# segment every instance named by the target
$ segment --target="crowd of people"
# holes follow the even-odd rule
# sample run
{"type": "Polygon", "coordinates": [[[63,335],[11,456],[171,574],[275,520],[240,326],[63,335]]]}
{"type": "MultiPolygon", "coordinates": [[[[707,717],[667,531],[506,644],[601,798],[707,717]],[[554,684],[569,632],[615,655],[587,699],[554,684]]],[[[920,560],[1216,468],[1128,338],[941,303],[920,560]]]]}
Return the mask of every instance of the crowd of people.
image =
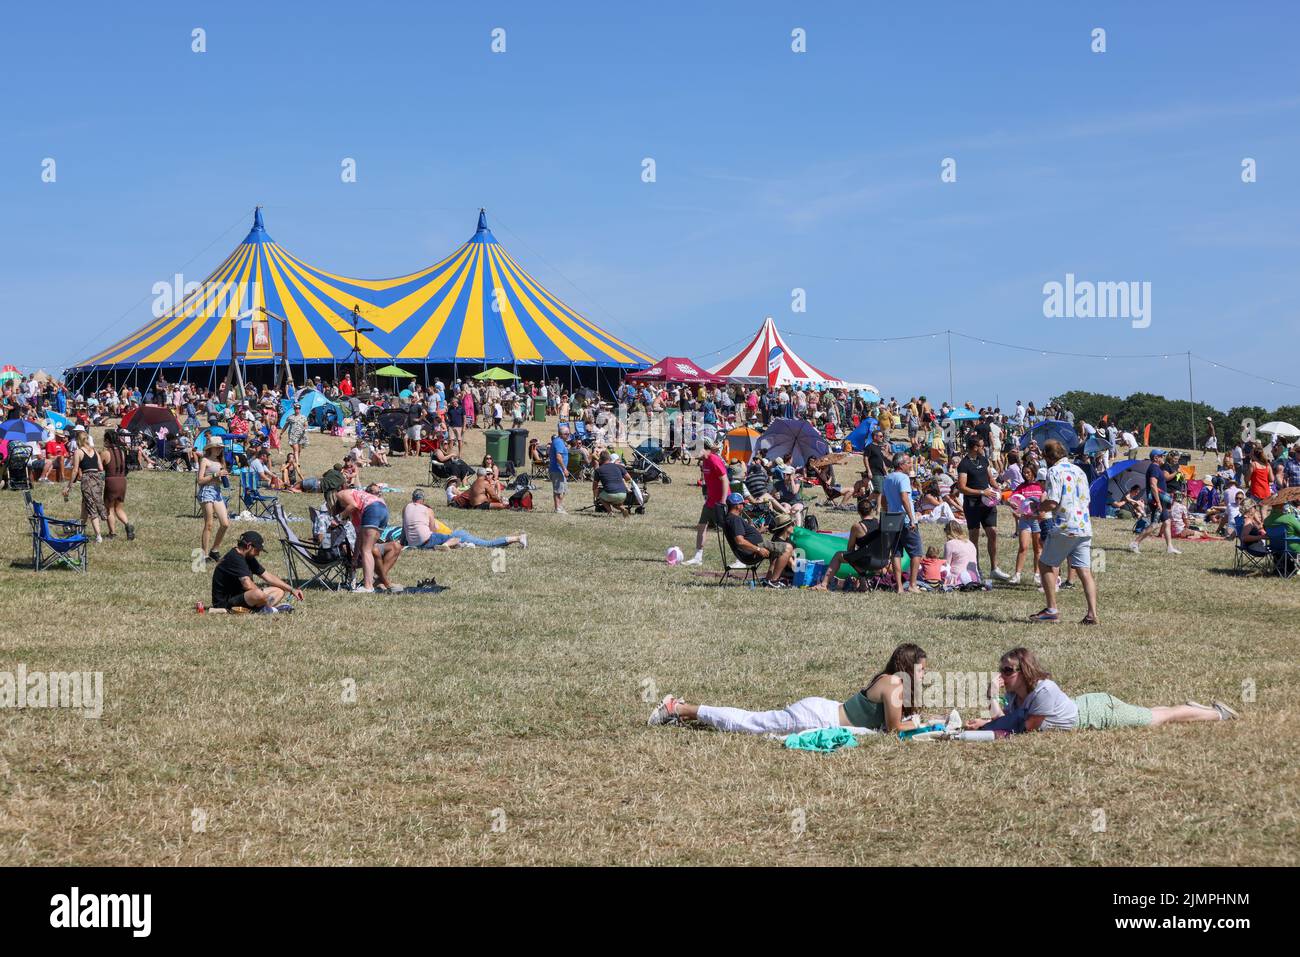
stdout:
{"type": "MultiPolygon", "coordinates": [[[[465,429],[523,424],[540,405],[561,422],[545,447],[534,439],[527,463],[550,479],[554,511],[564,513],[571,479],[589,480],[593,507],[625,515],[644,502],[644,492],[614,448],[629,438],[629,422],[696,452],[704,501],[696,527],[696,548],[686,564],[701,564],[708,531],[721,527],[742,563],[767,562],[766,586],[780,588],[791,578],[793,529],[810,524],[809,489],[829,506],[854,513],[846,545],[835,557],[823,588],[858,588],[881,571],[870,562],[883,518],[902,520],[886,582],[898,592],[1017,585],[1029,574],[1046,599],[1035,621],[1058,621],[1057,589],[1082,586],[1086,625],[1098,621],[1090,563],[1090,486],[1094,477],[1137,453],[1137,436],[1108,416],[1090,424],[1063,407],[1016,402],[1012,410],[933,404],[924,396],[882,401],[852,390],[743,386],[620,385],[610,403],[585,387],[567,389],[559,382],[440,380],[387,392],[345,374],[335,382],[315,378],[282,394],[268,384],[238,395],[224,381],[209,389],[187,380],[75,391],[49,376],[6,381],[0,399],[6,419],[28,419],[42,436],[0,451],[4,463],[21,462],[33,481],[81,485],[82,513],[98,543],[123,528],[129,540],[137,533],[125,512],[127,475],[135,469],[175,468],[193,471],[202,520],[200,550],[216,563],[231,521],[226,492],[234,469],[243,469],[266,491],[323,494],[326,514],[354,526],[363,589],[391,587],[390,572],[409,531],[422,547],[459,547],[497,541],[425,522],[376,523],[383,485],[361,481],[361,469],[388,465],[391,456],[429,455],[432,478],[446,480],[447,506],[481,510],[507,509],[516,494],[490,455],[473,466],[463,459],[465,429]],[[762,428],[784,417],[807,421],[841,453],[799,464],[754,453],[747,463],[723,460],[724,431],[742,424],[762,428]],[[315,430],[342,435],[351,421],[353,444],[340,462],[317,478],[299,464],[315,430]],[[112,423],[147,403],[172,410],[177,434],[154,428],[144,442],[112,423]],[[1081,438],[1077,450],[1025,438],[1025,433],[1046,419],[1068,423],[1081,438]],[[401,410],[402,435],[383,435],[363,424],[390,410],[401,410]],[[316,391],[343,414],[303,411],[308,391],[316,391]],[[998,517],[1003,506],[1014,510],[1013,542],[999,541],[998,517]],[[943,530],[944,545],[923,548],[920,529],[930,523],[943,530]],[[843,440],[855,427],[868,438],[860,449],[843,440]],[[856,477],[836,477],[858,456],[862,463],[856,477]],[[90,429],[105,426],[103,448],[97,449],[90,429]]],[[[1108,504],[1108,514],[1134,517],[1133,552],[1157,536],[1171,555],[1180,553],[1174,541],[1212,530],[1257,548],[1271,524],[1300,530],[1300,518],[1288,503],[1265,503],[1279,489],[1300,485],[1300,446],[1241,440],[1225,451],[1211,485],[1192,500],[1179,460],[1162,449],[1152,450],[1142,479],[1108,504]]],[[[1218,434],[1209,420],[1205,446],[1217,450],[1218,434]]]]}

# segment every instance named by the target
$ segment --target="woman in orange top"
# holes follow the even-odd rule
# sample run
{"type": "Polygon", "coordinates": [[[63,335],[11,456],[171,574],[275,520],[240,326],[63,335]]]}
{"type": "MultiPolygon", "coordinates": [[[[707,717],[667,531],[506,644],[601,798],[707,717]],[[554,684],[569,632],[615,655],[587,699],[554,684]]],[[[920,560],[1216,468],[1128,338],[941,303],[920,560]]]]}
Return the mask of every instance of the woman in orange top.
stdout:
{"type": "Polygon", "coordinates": [[[1252,453],[1251,469],[1249,479],[1249,494],[1259,502],[1271,496],[1270,469],[1261,448],[1256,448],[1252,453]]]}

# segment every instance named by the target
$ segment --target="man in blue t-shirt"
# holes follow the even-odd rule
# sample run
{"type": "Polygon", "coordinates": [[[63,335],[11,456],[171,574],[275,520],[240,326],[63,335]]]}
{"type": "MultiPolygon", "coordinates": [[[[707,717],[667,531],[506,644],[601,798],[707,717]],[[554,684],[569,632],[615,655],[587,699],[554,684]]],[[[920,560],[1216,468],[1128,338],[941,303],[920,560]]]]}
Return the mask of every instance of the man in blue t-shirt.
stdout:
{"type": "Polygon", "coordinates": [[[1171,554],[1181,554],[1180,550],[1173,546],[1170,508],[1171,500],[1167,491],[1167,479],[1163,468],[1166,454],[1163,449],[1153,449],[1150,453],[1150,460],[1146,473],[1146,487],[1144,491],[1149,504],[1150,524],[1130,543],[1129,550],[1136,554],[1140,552],[1140,545],[1143,540],[1154,532],[1159,531],[1165,542],[1167,552],[1171,554]]]}
{"type": "Polygon", "coordinates": [[[909,572],[909,592],[915,592],[921,557],[923,553],[922,544],[913,509],[911,480],[912,462],[908,453],[897,453],[892,460],[892,469],[882,482],[878,497],[878,511],[883,516],[887,514],[903,514],[904,527],[893,556],[893,571],[897,592],[902,593],[901,552],[906,551],[911,560],[909,572]]]}
{"type": "Polygon", "coordinates": [[[569,428],[566,423],[560,423],[557,433],[551,440],[549,454],[549,478],[553,485],[554,509],[556,513],[565,514],[564,497],[567,490],[569,450],[568,444],[569,428]]]}

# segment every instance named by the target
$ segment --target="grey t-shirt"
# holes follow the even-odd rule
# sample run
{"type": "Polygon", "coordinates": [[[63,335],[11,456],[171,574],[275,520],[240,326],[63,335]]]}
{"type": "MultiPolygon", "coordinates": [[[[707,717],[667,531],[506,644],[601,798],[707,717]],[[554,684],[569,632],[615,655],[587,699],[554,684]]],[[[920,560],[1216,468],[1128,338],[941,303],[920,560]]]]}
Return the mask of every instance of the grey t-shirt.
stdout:
{"type": "MultiPolygon", "coordinates": [[[[1040,730],[1072,730],[1077,726],[1078,710],[1073,700],[1066,695],[1055,682],[1049,679],[1042,679],[1026,698],[1023,706],[1026,716],[1044,716],[1040,730]]],[[[1012,708],[1016,707],[1016,700],[1014,696],[1009,696],[1009,703],[1012,708]]]]}

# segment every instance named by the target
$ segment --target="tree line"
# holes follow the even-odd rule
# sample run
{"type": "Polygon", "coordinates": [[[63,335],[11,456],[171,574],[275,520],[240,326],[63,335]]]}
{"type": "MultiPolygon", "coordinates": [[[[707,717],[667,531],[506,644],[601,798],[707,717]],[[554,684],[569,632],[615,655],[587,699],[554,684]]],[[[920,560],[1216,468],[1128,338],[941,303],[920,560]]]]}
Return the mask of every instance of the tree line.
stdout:
{"type": "Polygon", "coordinates": [[[1095,425],[1106,414],[1123,429],[1132,431],[1141,442],[1143,429],[1150,423],[1150,445],[1189,449],[1195,434],[1195,447],[1202,448],[1208,435],[1207,416],[1213,419],[1220,450],[1227,450],[1251,423],[1256,426],[1275,420],[1300,424],[1300,405],[1286,405],[1270,411],[1258,406],[1237,406],[1224,411],[1202,402],[1192,403],[1186,400],[1171,400],[1159,395],[1137,391],[1126,398],[1075,389],[1053,398],[1051,402],[1072,411],[1077,421],[1084,420],[1095,425]]]}

